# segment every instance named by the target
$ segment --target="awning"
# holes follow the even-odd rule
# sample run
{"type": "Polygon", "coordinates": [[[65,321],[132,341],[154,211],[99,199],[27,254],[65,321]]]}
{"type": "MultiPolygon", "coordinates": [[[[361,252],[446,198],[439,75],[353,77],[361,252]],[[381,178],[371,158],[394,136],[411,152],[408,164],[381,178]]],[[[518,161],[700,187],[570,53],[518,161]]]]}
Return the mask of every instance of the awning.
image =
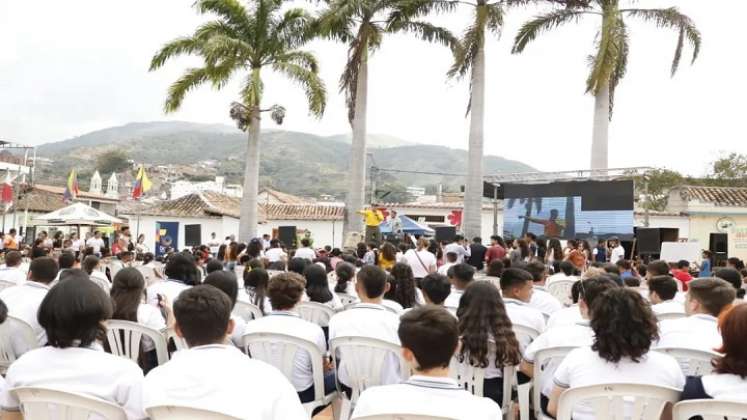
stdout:
{"type": "Polygon", "coordinates": [[[87,226],[110,226],[114,224],[122,224],[123,220],[109,215],[101,211],[82,203],[74,203],[74,204],[35,218],[32,220],[32,224],[46,226],[74,226],[78,225],[87,226]]]}

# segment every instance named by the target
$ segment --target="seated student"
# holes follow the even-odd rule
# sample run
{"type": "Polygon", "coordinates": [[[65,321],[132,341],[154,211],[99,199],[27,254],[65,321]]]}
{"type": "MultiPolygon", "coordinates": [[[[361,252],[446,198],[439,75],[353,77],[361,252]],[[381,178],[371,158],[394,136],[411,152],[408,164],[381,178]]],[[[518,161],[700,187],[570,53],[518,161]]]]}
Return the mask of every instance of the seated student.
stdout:
{"type": "MultiPolygon", "coordinates": [[[[502,294],[507,313],[512,323],[526,326],[534,329],[541,333],[545,328],[545,318],[541,311],[529,305],[533,291],[533,278],[531,274],[523,269],[514,268],[510,268],[504,271],[500,282],[501,284],[502,294]]],[[[529,343],[526,339],[519,341],[523,350],[529,343]]]]}
{"type": "Polygon", "coordinates": [[[426,304],[430,304],[444,306],[444,302],[451,292],[451,285],[446,276],[436,273],[432,273],[423,278],[421,282],[423,296],[426,304]]]}
{"type": "MultiPolygon", "coordinates": [[[[551,314],[547,321],[547,329],[567,325],[572,325],[583,321],[578,304],[579,300],[581,280],[577,280],[571,288],[571,297],[572,305],[555,312],[551,314]]],[[[586,278],[595,278],[593,276],[586,278]]]]}
{"type": "Polygon", "coordinates": [[[392,266],[390,276],[390,289],[385,295],[385,301],[390,300],[397,303],[402,309],[412,308],[424,304],[422,293],[417,287],[411,267],[405,263],[397,263],[392,266]]]}
{"type": "Polygon", "coordinates": [[[438,268],[437,272],[443,275],[447,275],[450,268],[457,264],[458,255],[454,252],[447,252],[445,255],[445,262],[442,266],[438,268]]]}
{"type": "Polygon", "coordinates": [[[670,268],[668,263],[664,261],[660,260],[651,261],[651,262],[645,266],[646,270],[646,280],[649,280],[654,277],[659,276],[670,275],[670,268]]]}
{"type": "Polygon", "coordinates": [[[533,261],[525,265],[525,269],[532,275],[534,283],[533,292],[530,300],[529,305],[540,310],[544,314],[548,314],[549,315],[559,310],[563,307],[560,301],[548,292],[545,286],[547,275],[547,267],[542,263],[538,261],[533,261]]]}
{"type": "Polygon", "coordinates": [[[26,281],[27,276],[25,272],[21,269],[23,258],[21,253],[17,251],[8,251],[5,256],[5,267],[0,269],[0,280],[5,281],[19,285],[26,281]]]}
{"type": "MultiPolygon", "coordinates": [[[[366,265],[357,273],[356,289],[361,302],[356,304],[347,310],[336,314],[329,321],[329,339],[346,336],[368,337],[386,341],[399,345],[399,339],[397,335],[397,329],[399,325],[399,317],[385,308],[382,303],[384,295],[389,288],[385,271],[375,266],[366,265]]],[[[382,370],[380,379],[382,384],[399,383],[401,379],[399,361],[396,356],[391,355],[386,362],[386,367],[382,370]]],[[[340,382],[348,387],[349,377],[346,366],[350,359],[341,351],[337,374],[340,382]]]]}
{"type": "Polygon", "coordinates": [[[166,279],[162,279],[156,282],[147,288],[147,300],[150,305],[158,306],[158,301],[163,298],[167,298],[169,302],[174,302],[181,292],[199,283],[200,275],[193,257],[184,253],[174,253],[167,260],[164,272],[166,279]]]}
{"type": "Polygon", "coordinates": [[[553,282],[565,280],[571,280],[575,281],[578,280],[578,276],[575,275],[576,270],[574,265],[569,261],[560,261],[558,264],[558,270],[556,270],[554,274],[548,277],[545,286],[549,287],[553,282]]]}
{"type": "Polygon", "coordinates": [[[733,303],[736,295],[734,288],[728,283],[723,280],[715,278],[694,279],[690,282],[685,305],[685,312],[688,316],[684,318],[669,320],[665,320],[660,323],[660,338],[656,347],[678,347],[711,351],[722,346],[721,337],[718,332],[717,319],[723,310],[733,303]]]}
{"type": "Polygon", "coordinates": [[[723,345],[717,351],[724,356],[714,359],[714,373],[700,377],[688,377],[682,396],[682,400],[693,399],[706,399],[727,400],[747,402],[747,348],[744,344],[744,338],[747,333],[747,305],[737,305],[722,314],[719,324],[719,328],[721,332],[723,345]]]}
{"type": "Polygon", "coordinates": [[[671,276],[655,276],[648,281],[648,287],[649,293],[648,297],[652,305],[652,310],[656,315],[674,313],[685,313],[685,305],[680,302],[673,301],[677,291],[677,283],[671,276]]]}
{"type": "Polygon", "coordinates": [[[303,276],[303,273],[307,266],[311,264],[311,261],[304,258],[293,257],[288,263],[287,271],[296,273],[303,276]]]}
{"type": "Polygon", "coordinates": [[[50,287],[53,287],[60,282],[64,272],[74,268],[77,262],[74,254],[69,252],[62,252],[57,259],[58,266],[59,268],[56,277],[52,283],[50,283],[50,287]]]}
{"type": "Polygon", "coordinates": [[[336,311],[343,310],[343,305],[339,297],[329,290],[329,285],[326,269],[317,264],[311,264],[304,271],[303,277],[305,278],[305,293],[302,300],[320,303],[325,305],[336,311]]]}
{"type": "MultiPolygon", "coordinates": [[[[521,368],[521,372],[532,378],[536,354],[540,351],[555,347],[573,347],[590,346],[593,341],[593,332],[590,326],[590,309],[597,297],[608,290],[618,288],[618,284],[607,278],[599,276],[583,280],[580,284],[577,311],[581,314],[582,320],[576,324],[560,326],[555,328],[550,328],[535,339],[525,350],[521,368]]],[[[544,411],[547,407],[548,398],[552,389],[552,377],[559,364],[558,360],[551,360],[548,365],[544,367],[543,376],[538,380],[541,388],[542,406],[544,411]]]]}
{"type": "Polygon", "coordinates": [[[719,278],[724,280],[731,284],[735,288],[736,292],[736,299],[740,300],[744,299],[746,290],[743,287],[743,278],[740,272],[735,269],[731,268],[722,267],[718,268],[714,272],[713,277],[719,278]]]}
{"type": "Polygon", "coordinates": [[[496,403],[487,398],[476,397],[464,389],[449,376],[449,364],[458,346],[458,331],[456,319],[442,308],[428,305],[410,310],[402,317],[398,332],[402,345],[402,356],[414,370],[414,374],[403,384],[372,387],[365,390],[358,399],[352,419],[368,416],[406,413],[424,416],[446,417],[461,420],[492,420],[501,418],[501,409],[496,403]]]}
{"type": "Polygon", "coordinates": [[[503,365],[517,366],[521,358],[519,343],[512,329],[512,324],[506,313],[506,310],[498,290],[490,284],[485,282],[473,282],[464,292],[457,311],[457,316],[459,320],[459,332],[461,343],[458,356],[460,360],[468,360],[470,365],[485,368],[484,395],[499,404],[503,401],[503,365]],[[489,342],[493,342],[495,346],[495,351],[490,351],[489,342]]]}
{"type": "MultiPolygon", "coordinates": [[[[684,387],[685,379],[677,361],[668,355],[650,350],[652,344],[657,337],[657,321],[647,302],[635,291],[624,288],[613,288],[596,297],[591,308],[591,328],[594,334],[593,345],[572,350],[560,364],[554,374],[554,386],[549,399],[548,414],[556,417],[559,397],[565,389],[609,383],[631,383],[664,386],[679,389],[684,387]]],[[[588,404],[579,404],[574,407],[572,416],[574,420],[591,420],[595,418],[588,404]]],[[[623,403],[631,409],[632,402],[623,403]]]]}
{"type": "Polygon", "coordinates": [[[104,291],[108,293],[111,288],[111,284],[106,276],[106,274],[99,270],[100,261],[99,258],[93,255],[89,255],[84,258],[81,264],[81,269],[87,273],[92,281],[101,287],[104,291]]]}
{"type": "Polygon", "coordinates": [[[686,260],[681,260],[676,263],[676,269],[671,269],[671,275],[682,283],[683,291],[687,292],[688,288],[688,284],[693,278],[689,271],[690,263],[686,260]]]}
{"type": "Polygon", "coordinates": [[[498,259],[494,259],[487,264],[486,269],[485,276],[482,277],[481,280],[488,281],[492,284],[498,289],[500,289],[500,278],[503,272],[506,268],[502,260],[498,259]]]}
{"type": "MultiPolygon", "coordinates": [[[[57,263],[51,257],[40,257],[31,261],[28,277],[28,281],[24,281],[18,285],[0,291],[0,299],[4,301],[8,308],[8,314],[25,322],[31,326],[40,346],[46,345],[47,340],[44,328],[40,325],[37,315],[40,305],[50,289],[49,285],[57,275],[57,263]]],[[[21,338],[14,335],[12,345],[17,357],[29,350],[21,338]]]]}
{"type": "Polygon", "coordinates": [[[316,259],[317,256],[315,251],[310,247],[310,242],[308,238],[304,238],[300,240],[301,247],[295,251],[294,258],[301,258],[305,259],[310,262],[316,259]]]}
{"type": "Polygon", "coordinates": [[[189,348],[175,353],[169,362],[152,370],[145,379],[142,396],[144,408],[166,405],[179,405],[215,411],[239,418],[264,420],[285,419],[308,419],[295,391],[290,383],[277,369],[263,362],[249,358],[234,346],[225,344],[233,329],[231,317],[231,300],[227,295],[215,287],[207,285],[199,285],[182,292],[174,304],[176,334],[185,339],[189,348]]]}
{"type": "Polygon", "coordinates": [[[261,268],[257,268],[244,273],[244,289],[240,290],[238,295],[238,299],[252,304],[256,306],[261,310],[263,314],[272,311],[272,306],[268,297],[267,296],[267,290],[269,282],[269,276],[266,270],[261,268]]]}
{"type": "Polygon", "coordinates": [[[143,374],[140,368],[129,360],[104,352],[96,340],[105,335],[103,323],[112,316],[112,305],[110,299],[102,289],[90,281],[84,271],[72,269],[66,278],[47,293],[39,308],[38,316],[39,322],[46,332],[48,345],[28,352],[9,367],[6,377],[7,387],[0,395],[0,404],[3,408],[2,419],[20,418],[18,398],[8,390],[17,387],[30,386],[49,387],[96,397],[121,406],[125,410],[128,419],[144,419],[145,415],[141,402],[143,374]]]}
{"type": "Polygon", "coordinates": [[[205,266],[205,271],[207,275],[211,274],[212,272],[224,270],[223,263],[220,261],[216,259],[210,259],[205,266]]]}
{"type": "Polygon", "coordinates": [[[345,262],[340,262],[336,265],[335,272],[336,281],[333,287],[334,294],[345,294],[357,298],[356,288],[354,284],[356,271],[354,266],[352,264],[345,262]]]}
{"type": "Polygon", "coordinates": [[[452,290],[444,303],[445,307],[450,310],[456,310],[459,306],[459,302],[465,290],[471,283],[474,277],[475,272],[475,268],[465,263],[460,263],[451,267],[449,271],[449,280],[452,285],[452,290]]]}
{"type": "MultiPolygon", "coordinates": [[[[230,299],[232,304],[231,309],[233,311],[237,300],[238,290],[238,283],[234,273],[229,271],[220,271],[209,274],[202,283],[213,286],[224,292],[230,299]]],[[[234,328],[230,338],[234,345],[242,349],[242,343],[241,339],[243,335],[247,323],[243,318],[232,314],[231,319],[234,325],[234,328]]]]}
{"type": "MultiPolygon", "coordinates": [[[[324,354],[327,348],[324,332],[320,326],[302,319],[295,309],[304,295],[305,280],[295,273],[282,273],[271,277],[268,292],[273,311],[261,318],[248,323],[243,334],[264,332],[285,334],[303,339],[316,345],[320,351],[324,354]]],[[[302,403],[314,401],[312,362],[307,351],[303,351],[296,354],[294,375],[291,382],[298,393],[302,403]]],[[[334,375],[331,371],[329,375],[325,375],[325,394],[334,391],[334,375]]],[[[324,359],[325,367],[330,368],[328,361],[324,359]]]]}

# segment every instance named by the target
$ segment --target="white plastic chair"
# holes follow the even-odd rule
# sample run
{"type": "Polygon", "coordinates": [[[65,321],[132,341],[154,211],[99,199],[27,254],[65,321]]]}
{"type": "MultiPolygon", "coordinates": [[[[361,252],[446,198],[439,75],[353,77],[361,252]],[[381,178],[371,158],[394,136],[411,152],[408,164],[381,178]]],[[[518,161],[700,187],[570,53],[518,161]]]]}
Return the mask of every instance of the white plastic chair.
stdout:
{"type": "Polygon", "coordinates": [[[708,351],[684,348],[678,348],[671,347],[667,348],[656,348],[655,351],[667,354],[675,358],[680,365],[683,372],[686,376],[700,376],[707,375],[713,372],[712,360],[721,356],[720,354],[712,351],[708,351]]]}
{"type": "MultiPolygon", "coordinates": [[[[535,418],[539,420],[548,418],[542,414],[541,404],[541,396],[542,386],[541,382],[548,369],[556,369],[562,359],[571,351],[576,347],[553,347],[540,350],[535,355],[533,367],[532,383],[531,387],[532,391],[532,402],[535,418]]],[[[529,397],[527,394],[529,388],[519,387],[519,401],[521,413],[521,420],[528,419],[529,397]]]]}
{"type": "Polygon", "coordinates": [[[159,366],[165,363],[169,360],[167,346],[167,342],[162,332],[142,325],[135,322],[120,320],[110,320],[106,322],[107,330],[106,336],[109,347],[112,354],[118,356],[127,358],[138,363],[141,346],[144,336],[149,338],[152,342],[155,348],[157,360],[159,366]]]}
{"type": "Polygon", "coordinates": [[[625,419],[646,420],[659,420],[664,407],[667,402],[674,403],[679,400],[681,390],[665,387],[640,384],[602,384],[598,385],[587,386],[568,389],[561,394],[559,401],[556,420],[570,420],[574,407],[583,402],[593,410],[593,418],[597,420],[621,420],[625,419]],[[626,410],[626,405],[630,405],[630,411],[626,410]]]}
{"type": "Polygon", "coordinates": [[[348,419],[357,400],[362,392],[373,386],[384,385],[381,380],[382,373],[388,360],[392,354],[399,360],[400,370],[400,378],[403,383],[410,377],[410,372],[401,354],[401,347],[396,344],[374,338],[353,336],[331,338],[329,345],[333,361],[337,371],[336,382],[338,393],[342,399],[341,414],[340,418],[344,420],[348,419]],[[348,378],[348,385],[352,390],[350,400],[340,388],[339,375],[341,370],[340,359],[345,361],[344,368],[348,378]]]}
{"type": "Polygon", "coordinates": [[[4,323],[0,324],[0,374],[4,374],[12,363],[26,351],[37,348],[39,345],[37,338],[31,326],[23,320],[10,316],[9,315],[4,323]]]}
{"type": "Polygon", "coordinates": [[[400,414],[384,414],[364,416],[357,416],[353,418],[356,420],[458,420],[450,417],[432,416],[428,415],[410,414],[406,414],[402,413],[400,414]]]}
{"type": "Polygon", "coordinates": [[[18,285],[14,282],[4,280],[0,280],[0,291],[18,285]]]}
{"type": "Polygon", "coordinates": [[[336,293],[336,294],[340,299],[343,305],[346,307],[350,305],[354,304],[358,302],[358,298],[352,295],[350,295],[346,293],[336,293]]]}
{"type": "Polygon", "coordinates": [[[89,419],[93,415],[97,415],[107,420],[127,420],[126,414],[120,406],[104,400],[86,395],[39,387],[21,387],[10,390],[17,396],[20,403],[21,411],[25,419],[42,420],[64,419],[79,420],[89,419]]]}
{"type": "Polygon", "coordinates": [[[693,417],[697,416],[701,416],[703,420],[742,420],[747,414],[747,402],[730,401],[724,400],[702,399],[704,400],[692,400],[680,402],[674,405],[673,412],[673,420],[688,420],[693,417]]]}
{"type": "Polygon", "coordinates": [[[297,305],[295,309],[304,320],[318,325],[321,327],[328,327],[330,319],[335,313],[335,311],[327,305],[316,302],[302,302],[297,305]]]}
{"type": "Polygon", "coordinates": [[[146,412],[151,420],[239,420],[238,418],[224,414],[212,411],[194,408],[178,406],[154,406],[146,409],[146,412]]]}
{"type": "Polygon", "coordinates": [[[272,365],[280,370],[290,382],[293,378],[296,367],[295,361],[298,351],[306,351],[309,355],[312,365],[313,384],[315,396],[314,401],[303,404],[310,418],[314,408],[330,404],[337,396],[334,392],[326,395],[324,387],[324,370],[322,362],[324,355],[314,343],[297,337],[284,334],[259,332],[245,334],[242,338],[243,349],[252,358],[257,359],[272,365]]]}
{"type": "Polygon", "coordinates": [[[171,340],[173,340],[176,350],[177,351],[182,350],[190,348],[189,347],[186,341],[183,337],[179,337],[176,333],[174,327],[167,329],[164,333],[166,340],[166,344],[171,340]]]}
{"type": "Polygon", "coordinates": [[[232,312],[232,314],[241,318],[247,322],[260,318],[263,316],[262,310],[257,306],[253,304],[246,302],[241,301],[237,301],[232,312]]]}
{"type": "Polygon", "coordinates": [[[576,280],[568,279],[554,281],[547,286],[547,291],[553,296],[557,299],[565,306],[569,306],[573,304],[571,293],[572,288],[576,280]]]}

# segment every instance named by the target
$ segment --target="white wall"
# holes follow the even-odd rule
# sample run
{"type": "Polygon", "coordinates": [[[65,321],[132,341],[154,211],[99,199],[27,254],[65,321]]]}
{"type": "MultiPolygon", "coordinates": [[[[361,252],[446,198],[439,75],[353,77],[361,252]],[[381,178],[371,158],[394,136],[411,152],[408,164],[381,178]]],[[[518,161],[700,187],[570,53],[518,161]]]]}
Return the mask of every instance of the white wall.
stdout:
{"type": "Polygon", "coordinates": [[[314,247],[322,247],[326,245],[334,247],[342,247],[343,243],[342,230],[342,220],[336,221],[320,221],[298,220],[268,220],[267,223],[259,225],[258,231],[260,235],[265,234],[272,235],[272,230],[281,226],[296,226],[297,229],[307,229],[311,232],[314,242],[314,247]]]}

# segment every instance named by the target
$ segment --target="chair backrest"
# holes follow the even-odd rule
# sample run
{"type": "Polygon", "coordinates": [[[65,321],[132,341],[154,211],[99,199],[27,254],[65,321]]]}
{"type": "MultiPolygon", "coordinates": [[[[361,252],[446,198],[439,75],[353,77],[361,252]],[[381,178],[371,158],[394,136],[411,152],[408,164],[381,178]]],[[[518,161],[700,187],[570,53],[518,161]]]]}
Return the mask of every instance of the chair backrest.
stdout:
{"type": "Polygon", "coordinates": [[[679,399],[681,390],[665,387],[640,384],[602,384],[598,385],[587,386],[568,389],[561,394],[559,401],[556,420],[571,420],[572,413],[575,406],[582,402],[593,411],[592,417],[598,420],[621,420],[625,419],[648,420],[658,420],[666,403],[676,403],[679,399]],[[630,408],[624,407],[630,403],[630,408]]]}
{"type": "Polygon", "coordinates": [[[683,372],[686,376],[701,376],[709,374],[713,372],[712,359],[720,357],[720,354],[712,351],[708,351],[693,349],[668,347],[670,348],[656,348],[655,351],[667,354],[675,358],[680,365],[683,372]]]}
{"type": "Polygon", "coordinates": [[[143,276],[147,287],[159,281],[160,279],[156,273],[156,268],[151,266],[139,265],[135,267],[143,276]]]}
{"type": "Polygon", "coordinates": [[[241,318],[247,322],[252,321],[250,320],[261,318],[263,315],[262,310],[257,306],[253,304],[246,302],[241,301],[237,301],[232,312],[232,314],[241,318]]]}
{"type": "Polygon", "coordinates": [[[224,414],[207,410],[187,407],[175,406],[156,406],[145,409],[148,415],[151,420],[238,420],[238,418],[224,414]]]}
{"type": "Polygon", "coordinates": [[[518,341],[522,347],[522,351],[527,346],[539,336],[540,332],[533,328],[528,326],[514,323],[512,326],[512,329],[518,341]]]}
{"type": "Polygon", "coordinates": [[[144,336],[150,338],[155,347],[157,357],[158,365],[162,365],[168,361],[168,355],[167,342],[162,332],[142,325],[135,322],[120,320],[110,320],[106,322],[107,330],[106,334],[111,353],[117,356],[128,358],[138,364],[142,340],[144,336]]]}
{"type": "Polygon", "coordinates": [[[533,372],[532,402],[536,419],[543,419],[541,408],[541,394],[542,388],[541,380],[549,374],[553,374],[555,372],[547,372],[548,369],[556,369],[562,359],[571,351],[576,347],[551,347],[536,352],[534,357],[533,372]]]}
{"type": "Polygon", "coordinates": [[[21,387],[10,390],[18,397],[24,419],[43,420],[63,419],[70,420],[88,420],[93,414],[108,420],[126,420],[126,415],[123,409],[116,404],[86,395],[39,387],[21,387]]]}
{"type": "Polygon", "coordinates": [[[15,282],[3,280],[0,280],[0,291],[1,291],[7,288],[12,287],[17,285],[15,282]]]}
{"type": "Polygon", "coordinates": [[[683,318],[687,316],[684,312],[667,312],[669,313],[664,313],[656,314],[656,317],[659,322],[667,320],[673,320],[683,318]]]}
{"type": "Polygon", "coordinates": [[[368,337],[346,336],[331,339],[329,343],[330,351],[339,376],[340,368],[339,359],[346,361],[344,368],[348,377],[348,386],[352,389],[351,400],[354,404],[362,392],[369,387],[381,385],[382,372],[385,368],[385,364],[392,354],[399,360],[400,370],[400,377],[403,382],[409,378],[410,374],[406,363],[402,357],[400,346],[386,341],[368,337]]]}
{"type": "Polygon", "coordinates": [[[573,304],[571,293],[571,290],[575,281],[571,279],[555,280],[547,286],[547,291],[553,296],[557,299],[565,306],[569,306],[573,304]]]}
{"type": "Polygon", "coordinates": [[[343,305],[347,307],[349,305],[356,304],[354,303],[358,302],[358,298],[352,295],[350,295],[346,293],[336,293],[336,294],[340,299],[343,305]]]}
{"type": "Polygon", "coordinates": [[[303,319],[323,327],[329,327],[329,321],[335,313],[335,311],[327,305],[316,302],[302,302],[296,306],[295,309],[303,319]]]}
{"type": "MultiPolygon", "coordinates": [[[[459,355],[455,355],[451,360],[449,368],[449,374],[459,385],[469,392],[476,396],[483,397],[484,393],[485,368],[478,367],[471,365],[467,356],[460,362],[459,355]]],[[[508,407],[511,403],[513,379],[516,373],[515,366],[503,366],[503,400],[500,407],[508,407]]],[[[488,341],[488,354],[494,355],[496,351],[495,341],[488,341]]]]}
{"type": "Polygon", "coordinates": [[[399,414],[384,414],[364,416],[357,416],[353,418],[356,420],[457,420],[456,418],[436,416],[427,415],[413,414],[397,413],[399,414]]]}
{"type": "Polygon", "coordinates": [[[693,400],[680,402],[674,405],[673,412],[673,420],[688,420],[699,415],[704,420],[742,420],[747,414],[747,402],[729,401],[721,400],[705,399],[703,400],[693,400]]]}
{"type": "Polygon", "coordinates": [[[23,320],[8,315],[6,321],[0,324],[0,373],[4,373],[10,365],[13,362],[25,352],[38,347],[38,341],[31,326],[23,320]]]}
{"type": "Polygon", "coordinates": [[[177,351],[190,348],[189,347],[185,339],[177,335],[175,330],[173,327],[166,330],[165,335],[166,340],[167,344],[172,339],[175,347],[177,351]]]}

